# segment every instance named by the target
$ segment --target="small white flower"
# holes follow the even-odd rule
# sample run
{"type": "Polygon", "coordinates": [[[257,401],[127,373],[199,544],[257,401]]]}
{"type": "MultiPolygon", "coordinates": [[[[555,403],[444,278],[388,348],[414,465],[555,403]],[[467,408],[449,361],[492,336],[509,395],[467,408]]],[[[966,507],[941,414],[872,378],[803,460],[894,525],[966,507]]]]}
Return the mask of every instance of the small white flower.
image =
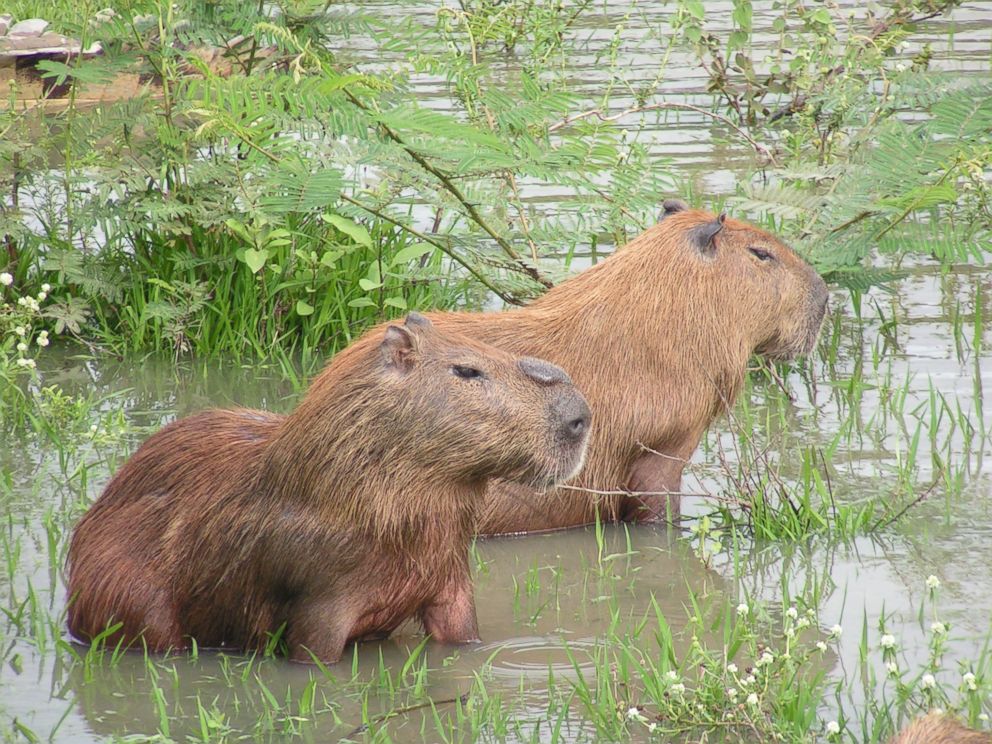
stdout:
{"type": "Polygon", "coordinates": [[[92,424],[89,428],[91,433],[96,433],[98,430],[98,425],[96,424],[92,424]]]}
{"type": "Polygon", "coordinates": [[[904,50],[908,49],[910,45],[909,42],[904,40],[904,41],[899,42],[898,47],[900,50],[904,50]]]}
{"type": "Polygon", "coordinates": [[[0,285],[7,286],[11,286],[14,280],[12,275],[8,272],[0,273],[0,285]]]}
{"type": "Polygon", "coordinates": [[[929,575],[926,580],[926,586],[930,591],[935,590],[940,587],[941,583],[937,576],[933,575],[929,575]]]}
{"type": "Polygon", "coordinates": [[[685,685],[682,683],[674,683],[670,688],[671,692],[678,695],[682,695],[685,691],[685,685]]]}
{"type": "Polygon", "coordinates": [[[726,693],[731,702],[736,701],[738,694],[737,688],[729,687],[726,689],[726,693]]]}
{"type": "Polygon", "coordinates": [[[977,690],[977,684],[975,675],[971,672],[967,672],[962,675],[962,682],[969,690],[973,691],[977,690]]]}
{"type": "Polygon", "coordinates": [[[806,628],[810,626],[810,621],[807,617],[803,617],[798,620],[796,625],[797,629],[801,630],[806,628]]]}
{"type": "Polygon", "coordinates": [[[920,684],[923,689],[931,689],[935,687],[936,681],[934,675],[930,673],[926,673],[921,677],[920,684]]]}
{"type": "Polygon", "coordinates": [[[900,73],[904,72],[907,69],[905,65],[901,63],[897,63],[895,66],[895,70],[900,73]]]}
{"type": "Polygon", "coordinates": [[[26,332],[26,328],[23,326],[16,326],[14,329],[15,334],[21,337],[25,336],[26,332]]]}
{"type": "Polygon", "coordinates": [[[840,727],[837,721],[832,720],[827,723],[825,728],[828,735],[832,735],[840,733],[840,727]]]}
{"type": "Polygon", "coordinates": [[[729,663],[726,668],[729,673],[731,674],[735,674],[738,672],[738,668],[736,664],[734,663],[729,663]]]}
{"type": "Polygon", "coordinates": [[[26,343],[22,342],[21,342],[16,345],[16,347],[17,351],[22,352],[22,353],[26,351],[27,351],[28,347],[26,343]]]}
{"type": "Polygon", "coordinates": [[[40,335],[37,340],[37,344],[41,347],[47,347],[50,342],[47,336],[40,335]]]}
{"type": "Polygon", "coordinates": [[[743,679],[742,684],[748,686],[754,684],[756,680],[753,675],[749,675],[743,679]]]}
{"type": "Polygon", "coordinates": [[[789,607],[787,611],[786,610],[786,615],[790,618],[794,620],[798,618],[798,610],[794,607],[789,607]]]}
{"type": "Polygon", "coordinates": [[[936,621],[931,624],[930,628],[932,632],[936,635],[942,635],[946,633],[946,627],[943,622],[936,621]]]}
{"type": "Polygon", "coordinates": [[[649,733],[653,733],[655,732],[657,728],[657,724],[653,722],[652,722],[648,724],[647,728],[649,733]]]}
{"type": "Polygon", "coordinates": [[[666,678],[671,681],[678,681],[678,673],[673,670],[671,670],[666,673],[666,678]]]}
{"type": "Polygon", "coordinates": [[[746,701],[748,705],[754,706],[758,704],[758,695],[753,692],[747,696],[746,701]]]}
{"type": "Polygon", "coordinates": [[[819,651],[824,652],[827,650],[827,645],[824,641],[819,641],[816,643],[816,647],[819,651]]]}
{"type": "Polygon", "coordinates": [[[736,609],[737,615],[740,617],[746,617],[749,613],[749,606],[745,603],[740,603],[736,609]]]}
{"type": "Polygon", "coordinates": [[[981,721],[985,722],[989,721],[989,715],[983,712],[978,714],[978,719],[981,721]]]}
{"type": "Polygon", "coordinates": [[[898,676],[899,672],[898,666],[896,662],[889,662],[886,664],[886,668],[889,675],[894,676],[898,676]]]}
{"type": "Polygon", "coordinates": [[[635,720],[643,722],[647,720],[641,713],[637,707],[630,707],[627,711],[627,720],[635,720]]]}
{"type": "Polygon", "coordinates": [[[795,628],[790,627],[786,629],[785,633],[786,637],[791,639],[795,636],[796,632],[795,628]]]}
{"type": "Polygon", "coordinates": [[[896,644],[896,640],[894,636],[890,634],[883,634],[880,639],[880,644],[881,648],[886,649],[891,649],[895,648],[896,644]]]}
{"type": "Polygon", "coordinates": [[[27,368],[35,368],[36,364],[34,360],[29,358],[20,358],[16,360],[17,365],[27,368]]]}
{"type": "Polygon", "coordinates": [[[43,283],[41,286],[41,290],[46,293],[50,292],[51,290],[51,285],[47,283],[43,283]]]}
{"type": "Polygon", "coordinates": [[[762,653],[760,658],[755,662],[755,666],[759,667],[771,664],[774,660],[774,656],[770,652],[766,651],[762,653]]]}
{"type": "Polygon", "coordinates": [[[27,298],[23,296],[19,297],[17,301],[18,305],[23,306],[27,305],[27,298]]]}
{"type": "Polygon", "coordinates": [[[830,632],[830,638],[839,638],[842,634],[843,630],[841,625],[836,624],[831,627],[830,632]]]}
{"type": "Polygon", "coordinates": [[[939,716],[944,714],[945,710],[939,707],[935,707],[931,709],[931,711],[935,716],[939,716]]]}

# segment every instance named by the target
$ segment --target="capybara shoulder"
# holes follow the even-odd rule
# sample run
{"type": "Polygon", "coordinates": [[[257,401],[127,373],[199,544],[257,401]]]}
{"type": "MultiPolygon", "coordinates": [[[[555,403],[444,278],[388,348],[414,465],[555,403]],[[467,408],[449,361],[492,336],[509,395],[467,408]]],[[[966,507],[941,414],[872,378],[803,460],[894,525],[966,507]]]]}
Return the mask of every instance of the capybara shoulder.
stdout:
{"type": "Polygon", "coordinates": [[[70,631],[79,638],[143,643],[153,651],[184,648],[194,640],[202,647],[262,648],[279,632],[293,658],[335,661],[348,641],[388,633],[407,618],[418,617],[428,632],[441,640],[462,641],[478,637],[466,551],[487,480],[498,476],[540,488],[572,477],[582,464],[590,423],[588,406],[565,372],[545,361],[516,356],[454,333],[440,332],[424,317],[412,313],[404,324],[375,329],[333,359],[291,414],[284,416],[249,410],[209,411],[174,422],[147,440],[111,481],[74,531],[69,552],[70,631]]]}

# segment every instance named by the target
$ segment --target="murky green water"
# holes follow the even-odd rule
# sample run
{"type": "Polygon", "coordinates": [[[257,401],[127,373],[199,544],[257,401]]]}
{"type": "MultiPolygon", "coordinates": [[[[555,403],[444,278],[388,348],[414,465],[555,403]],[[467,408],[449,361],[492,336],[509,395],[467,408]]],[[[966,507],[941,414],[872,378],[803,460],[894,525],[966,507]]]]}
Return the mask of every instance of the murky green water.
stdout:
{"type": "MultiPolygon", "coordinates": [[[[381,643],[362,644],[355,663],[343,662],[327,672],[285,662],[209,654],[152,659],[131,652],[115,663],[86,664],[72,659],[86,650],[66,644],[61,568],[70,527],[138,442],[163,423],[208,406],[237,404],[286,411],[299,395],[276,369],[258,369],[50,357],[43,380],[60,384],[69,394],[105,398],[85,420],[56,427],[64,447],[34,437],[6,437],[0,444],[0,609],[0,720],[19,722],[43,739],[79,741],[128,736],[285,738],[294,733],[314,742],[363,737],[362,720],[400,711],[384,724],[393,739],[435,741],[467,735],[451,701],[475,689],[475,714],[489,721],[481,738],[593,740],[595,735],[570,692],[577,677],[602,673],[603,638],[628,635],[647,654],[660,655],[653,634],[641,627],[657,606],[671,624],[679,650],[691,641],[683,632],[695,600],[705,617],[745,600],[778,616],[785,596],[819,593],[819,625],[841,624],[846,631],[821,661],[830,677],[848,680],[851,700],[863,699],[859,650],[863,623],[870,633],[867,666],[885,678],[876,634],[880,617],[898,640],[900,665],[914,670],[926,660],[931,616],[919,614],[928,575],[940,578],[940,618],[950,628],[944,675],[978,658],[992,628],[992,571],[988,570],[992,533],[992,481],[986,461],[992,448],[992,407],[983,398],[992,381],[992,278],[986,270],[966,267],[946,271],[922,262],[891,294],[877,289],[862,298],[859,318],[846,293],[836,293],[820,349],[807,374],[790,374],[783,388],[756,380],[736,412],[786,473],[805,448],[825,451],[833,496],[842,503],[887,493],[901,504],[927,493],[892,527],[848,541],[746,541],[701,561],[688,531],[650,527],[611,527],[479,542],[476,549],[478,611],[483,644],[458,648],[429,643],[424,656],[403,674],[404,664],[421,639],[413,626],[381,643]],[[128,427],[119,435],[114,421],[121,410],[128,427]],[[426,691],[436,708],[422,707],[426,691]]],[[[707,193],[727,193],[750,164],[748,152],[725,145],[726,135],[710,123],[685,116],[660,122],[650,133],[658,151],[707,193]]],[[[988,74],[992,2],[973,2],[948,21],[930,21],[923,40],[933,42],[941,65],[966,74],[988,74]]],[[[728,488],[720,459],[734,463],[737,424],[720,420],[697,453],[685,489],[717,495],[728,488]]],[[[668,93],[691,97],[702,83],[701,72],[672,61],[668,93]]],[[[649,51],[631,42],[631,78],[655,74],[649,51]]],[[[633,27],[659,25],[668,13],[663,5],[647,3],[633,27]]],[[[415,80],[425,102],[447,106],[436,80],[415,80]]],[[[573,72],[596,90],[595,61],[578,59],[573,72]]],[[[710,510],[712,499],[692,496],[684,504],[690,517],[710,510]]],[[[531,199],[554,207],[563,196],[531,188],[531,199]]],[[[406,21],[429,23],[432,11],[403,8],[406,21]]],[[[707,3],[707,13],[729,15],[730,3],[707,3]]],[[[362,40],[352,40],[354,55],[363,54],[362,40]]],[[[609,30],[589,27],[590,39],[609,30]]],[[[383,3],[382,14],[402,12],[383,3]]]]}

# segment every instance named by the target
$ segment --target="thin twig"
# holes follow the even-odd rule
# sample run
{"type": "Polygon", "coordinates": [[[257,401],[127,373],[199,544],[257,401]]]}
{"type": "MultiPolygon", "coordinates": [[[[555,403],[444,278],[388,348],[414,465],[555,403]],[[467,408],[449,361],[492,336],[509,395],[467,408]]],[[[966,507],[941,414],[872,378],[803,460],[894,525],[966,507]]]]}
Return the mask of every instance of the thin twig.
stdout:
{"type": "Polygon", "coordinates": [[[595,117],[604,122],[614,122],[628,115],[656,110],[689,110],[719,121],[730,127],[749,143],[756,153],[763,157],[767,158],[770,164],[777,167],[778,165],[771,151],[753,138],[739,126],[726,116],[713,112],[692,104],[666,101],[627,108],[619,113],[607,116],[599,108],[590,110],[567,117],[559,122],[548,127],[548,133],[553,133],[577,121],[591,117],[595,117]]]}

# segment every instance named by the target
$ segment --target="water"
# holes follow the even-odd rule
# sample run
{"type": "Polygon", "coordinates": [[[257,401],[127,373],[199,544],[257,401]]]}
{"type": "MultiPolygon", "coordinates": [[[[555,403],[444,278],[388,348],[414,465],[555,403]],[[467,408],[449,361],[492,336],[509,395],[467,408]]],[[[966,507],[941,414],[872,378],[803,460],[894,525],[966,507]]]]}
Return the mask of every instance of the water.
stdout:
{"type": "MultiPolygon", "coordinates": [[[[372,718],[397,710],[387,727],[393,739],[436,741],[435,714],[416,693],[418,683],[435,702],[441,720],[454,713],[454,699],[474,689],[488,705],[482,739],[551,740],[556,729],[565,740],[595,740],[595,731],[570,693],[579,677],[595,680],[608,634],[633,635],[632,646],[659,657],[652,632],[638,629],[657,605],[673,628],[677,656],[686,652],[693,601],[707,622],[743,600],[781,618],[783,597],[818,587],[820,629],[839,623],[846,630],[820,662],[830,678],[850,680],[854,706],[864,697],[857,688],[862,621],[870,632],[869,666],[884,678],[878,646],[878,620],[899,640],[899,666],[918,671],[926,660],[932,609],[920,615],[928,575],[939,577],[940,618],[951,630],[941,676],[956,684],[957,665],[976,660],[992,627],[992,576],[986,568],[992,535],[992,480],[987,469],[992,413],[982,398],[992,382],[992,337],[981,317],[992,305],[992,279],[985,270],[959,266],[948,271],[921,261],[891,294],[876,289],[863,297],[859,320],[846,293],[836,292],[831,302],[836,354],[824,342],[806,378],[795,372],[785,381],[792,398],[772,383],[755,382],[737,412],[755,422],[756,436],[787,468],[804,446],[828,451],[834,496],[843,503],[886,492],[901,504],[937,485],[894,526],[850,541],[748,541],[701,561],[686,531],[647,526],[616,526],[479,542],[475,549],[477,606],[483,643],[462,647],[427,644],[425,677],[415,662],[401,684],[400,671],[422,638],[411,625],[383,642],[362,644],[354,665],[346,660],[325,674],[303,665],[207,653],[146,660],[140,652],[93,667],[71,659],[86,649],[65,645],[61,567],[68,530],[127,455],[151,431],[172,419],[212,405],[245,405],[286,412],[300,396],[275,370],[143,362],[49,357],[43,380],[61,384],[68,393],[105,398],[85,420],[61,430],[68,444],[63,462],[52,443],[27,436],[8,437],[0,449],[0,498],[8,518],[2,527],[0,597],[0,732],[12,738],[13,720],[45,739],[79,741],[164,734],[179,740],[204,734],[325,741],[363,737],[363,706],[372,718]],[[129,426],[118,435],[112,423],[121,409],[129,426]],[[915,458],[910,488],[902,481],[908,459],[915,458]],[[940,481],[954,477],[959,489],[940,481]]],[[[650,123],[641,136],[703,194],[728,194],[752,165],[752,153],[712,120],[684,112],[650,123]]],[[[933,44],[938,65],[966,76],[989,73],[992,2],[970,2],[947,19],[929,20],[916,41],[933,44]]],[[[721,419],[698,451],[685,490],[718,494],[726,488],[718,457],[722,449],[734,461],[734,426],[721,419]]],[[[628,76],[634,83],[656,75],[649,31],[664,23],[670,8],[647,2],[628,21],[628,76]]],[[[699,98],[703,72],[672,56],[664,93],[683,101],[699,98]]],[[[433,8],[369,2],[363,10],[407,23],[432,24],[433,8]]],[[[444,110],[451,105],[438,80],[415,75],[413,84],[421,101],[444,110]]],[[[602,22],[583,29],[594,47],[619,20],[626,3],[605,3],[602,22]]],[[[579,57],[570,72],[594,95],[599,77],[596,59],[579,57]]],[[[529,186],[526,199],[552,210],[570,195],[529,186]]],[[[730,3],[706,3],[711,29],[729,28],[730,3]]],[[[713,501],[699,497],[685,501],[689,517],[707,512],[713,501]]],[[[341,54],[371,57],[372,48],[356,37],[341,54]]],[[[773,10],[757,9],[755,27],[767,26],[773,10]]],[[[719,631],[706,640],[719,647],[719,631]]],[[[758,33],[756,46],[772,42],[758,33]]]]}

